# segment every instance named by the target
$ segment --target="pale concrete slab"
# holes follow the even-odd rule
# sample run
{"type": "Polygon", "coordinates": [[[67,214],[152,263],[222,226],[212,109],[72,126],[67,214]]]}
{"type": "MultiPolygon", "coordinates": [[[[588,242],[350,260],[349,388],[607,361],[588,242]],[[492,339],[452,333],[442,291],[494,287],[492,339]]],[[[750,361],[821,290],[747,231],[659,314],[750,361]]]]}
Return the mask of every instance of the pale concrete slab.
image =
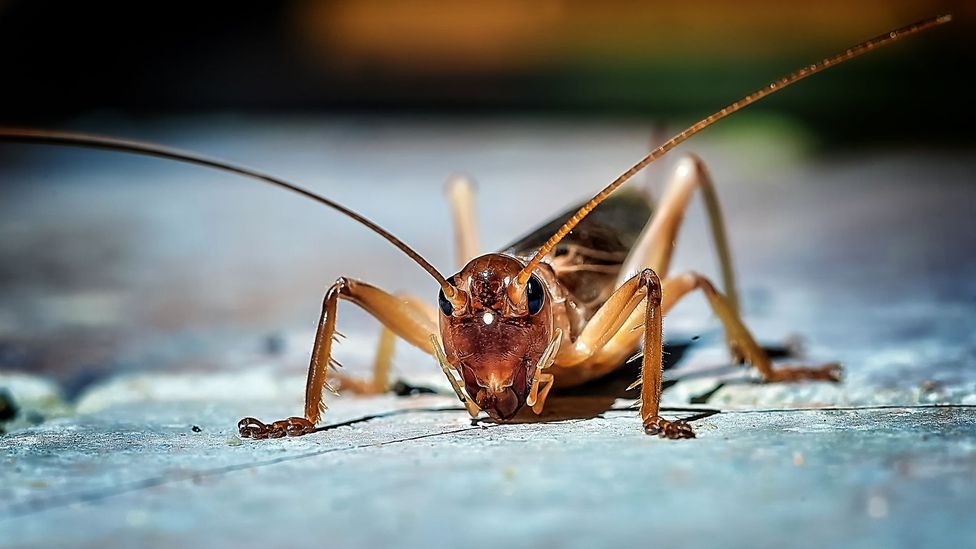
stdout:
{"type": "MultiPolygon", "coordinates": [[[[0,438],[0,533],[3,546],[82,546],[87,547],[182,546],[485,547],[588,547],[621,545],[763,547],[962,547],[976,540],[976,524],[970,518],[976,499],[976,408],[963,406],[882,408],[843,410],[725,412],[698,421],[698,440],[675,442],[644,436],[632,410],[609,410],[597,418],[532,424],[471,424],[462,410],[429,411],[454,404],[445,397],[343,400],[331,410],[336,421],[383,410],[417,408],[425,410],[380,417],[301,438],[257,442],[239,440],[225,418],[240,415],[247,406],[176,403],[116,407],[74,420],[58,420],[0,438]]],[[[258,411],[273,415],[274,407],[266,404],[258,411]]]]}
{"type": "MultiPolygon", "coordinates": [[[[0,437],[0,546],[405,546],[428,547],[758,546],[945,547],[976,545],[972,514],[976,495],[976,254],[976,189],[971,152],[897,151],[810,158],[796,135],[760,137],[706,134],[692,146],[711,167],[725,210],[748,322],[762,341],[776,345],[800,333],[808,362],[840,360],[846,367],[844,384],[762,385],[747,371],[730,367],[714,317],[696,296],[665,318],[670,340],[691,345],[668,377],[665,405],[723,409],[696,423],[700,439],[675,443],[645,437],[632,411],[609,390],[575,419],[516,425],[472,424],[451,397],[330,399],[329,424],[368,419],[299,439],[255,443],[236,438],[235,421],[246,414],[271,419],[299,413],[310,341],[323,289],[340,274],[435,299],[430,281],[379,239],[309,203],[232,178],[147,160],[33,149],[4,157],[0,226],[0,371],[0,384],[18,409],[0,437]],[[12,372],[48,373],[44,379],[12,372]]],[[[452,266],[449,220],[439,195],[444,178],[453,171],[472,172],[480,181],[479,209],[486,248],[497,247],[602,185],[643,154],[649,130],[644,126],[500,121],[467,124],[364,120],[245,121],[221,119],[122,128],[92,124],[83,129],[138,136],[247,162],[306,184],[390,227],[446,271],[452,266]]],[[[353,307],[342,307],[339,358],[355,374],[365,374],[372,360],[377,326],[353,307]]],[[[693,204],[682,231],[674,268],[716,273],[702,209],[693,204]]],[[[395,374],[415,384],[447,389],[430,357],[400,345],[395,374]]],[[[664,163],[649,178],[658,194],[668,171],[664,163]]]]}

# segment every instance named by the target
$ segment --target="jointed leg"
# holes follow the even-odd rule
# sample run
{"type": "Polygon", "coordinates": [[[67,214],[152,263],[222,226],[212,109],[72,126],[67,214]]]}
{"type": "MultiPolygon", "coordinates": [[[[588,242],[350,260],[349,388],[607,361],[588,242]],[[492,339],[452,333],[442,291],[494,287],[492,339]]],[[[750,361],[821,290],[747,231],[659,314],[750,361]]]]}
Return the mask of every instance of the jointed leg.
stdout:
{"type": "MultiPolygon", "coordinates": [[[[773,367],[768,355],[755,340],[737,313],[733,311],[725,298],[708,279],[697,273],[690,272],[667,279],[663,283],[662,314],[667,314],[675,304],[693,290],[698,289],[702,290],[726,331],[726,338],[734,360],[755,365],[766,382],[786,382],[808,380],[838,381],[841,369],[838,364],[829,364],[818,367],[773,367]]],[[[602,367],[619,364],[628,358],[642,338],[641,328],[646,321],[642,310],[634,309],[604,345],[587,360],[588,367],[602,367]]]]}
{"type": "Polygon", "coordinates": [[[629,276],[643,268],[650,268],[666,279],[676,240],[684,215],[695,189],[701,190],[722,274],[723,286],[732,310],[738,312],[738,300],[733,268],[721,208],[708,171],[702,160],[693,155],[687,155],[680,160],[650,223],[645,228],[624,264],[618,282],[618,287],[629,276]]]}
{"type": "Polygon", "coordinates": [[[337,386],[339,390],[359,395],[375,395],[385,393],[389,388],[389,373],[391,369],[395,346],[396,334],[384,325],[381,329],[376,354],[374,360],[372,377],[365,379],[358,379],[344,373],[337,373],[337,386]]]}
{"type": "Polygon", "coordinates": [[[838,380],[839,365],[833,364],[817,368],[782,367],[774,369],[766,355],[725,299],[707,279],[695,273],[688,273],[668,280],[661,284],[656,274],[651,269],[645,269],[641,274],[625,282],[593,317],[573,345],[557,354],[557,365],[593,368],[611,368],[625,360],[641,339],[643,356],[641,375],[641,416],[647,433],[669,438],[689,438],[695,435],[688,424],[680,421],[674,422],[661,418],[659,412],[662,370],[662,317],[680,299],[694,289],[702,289],[726,329],[730,343],[735,349],[742,349],[742,355],[747,361],[756,366],[767,381],[838,380]]]}
{"type": "Polygon", "coordinates": [[[661,318],[679,299],[695,288],[703,289],[717,316],[722,320],[734,357],[753,363],[768,381],[789,381],[810,379],[837,381],[840,367],[835,364],[817,368],[773,368],[766,354],[758,345],[739,318],[734,296],[735,286],[721,212],[707,172],[699,159],[692,157],[683,159],[654,216],[639,238],[621,270],[621,277],[642,268],[638,276],[622,280],[618,288],[590,320],[571,346],[561,349],[555,364],[567,368],[559,373],[560,378],[572,374],[574,365],[598,374],[614,368],[629,357],[643,336],[641,412],[646,432],[670,438],[686,438],[695,435],[685,422],[669,422],[659,416],[662,353],[661,318]],[[675,238],[694,188],[702,188],[726,285],[732,295],[728,298],[719,293],[709,281],[694,273],[668,279],[662,288],[656,272],[666,272],[673,252],[675,238]]]}
{"type": "Polygon", "coordinates": [[[462,176],[453,176],[447,182],[445,189],[451,211],[455,229],[455,250],[458,267],[462,267],[469,261],[479,254],[479,248],[474,201],[474,183],[469,179],[462,176]]]}
{"type": "Polygon", "coordinates": [[[642,367],[641,416],[647,433],[669,438],[692,438],[694,434],[689,425],[682,421],[671,422],[659,416],[662,368],[662,287],[659,277],[650,269],[643,269],[640,274],[626,281],[606,302],[589,321],[572,345],[560,350],[556,357],[556,364],[561,367],[576,366],[582,368],[602,368],[611,369],[619,365],[634,348],[638,340],[643,335],[643,354],[642,367]]]}
{"type": "MultiPolygon", "coordinates": [[[[606,351],[606,346],[621,330],[630,317],[637,314],[638,307],[647,295],[649,279],[657,279],[657,275],[650,269],[645,269],[638,275],[630,278],[614,291],[606,301],[589,320],[572,344],[560,348],[555,361],[558,366],[563,368],[579,365],[590,369],[605,367],[608,371],[617,367],[622,361],[604,363],[600,358],[606,351]]],[[[628,352],[632,352],[637,340],[633,339],[628,352]]]]}
{"type": "Polygon", "coordinates": [[[694,289],[699,289],[703,292],[716,316],[720,319],[725,329],[727,343],[735,361],[749,363],[757,368],[766,382],[786,382],[806,380],[839,381],[841,368],[839,364],[834,363],[812,368],[802,367],[773,367],[766,353],[755,340],[725,296],[718,292],[708,279],[695,272],[690,272],[665,280],[663,287],[664,297],[662,309],[666,313],[682,298],[694,289]]]}
{"type": "Polygon", "coordinates": [[[336,315],[339,298],[358,304],[395,334],[428,353],[432,352],[429,338],[437,332],[436,318],[431,311],[411,302],[387,293],[371,285],[350,279],[340,278],[326,292],[311,357],[306,388],[304,418],[295,417],[270,424],[265,424],[253,418],[243,418],[239,424],[240,434],[245,437],[260,438],[303,435],[311,432],[325,407],[321,397],[324,387],[334,391],[327,381],[328,368],[335,368],[339,365],[331,356],[336,330],[336,315]]]}
{"type": "MultiPolygon", "coordinates": [[[[373,366],[373,372],[371,377],[367,379],[357,379],[343,372],[336,372],[337,390],[358,395],[375,395],[382,394],[388,391],[390,387],[389,375],[391,370],[397,336],[390,328],[382,324],[373,366]]],[[[425,312],[432,322],[436,320],[436,312],[428,305],[418,298],[404,295],[397,296],[409,307],[425,312]]]]}
{"type": "Polygon", "coordinates": [[[556,357],[557,352],[562,339],[562,330],[556,329],[552,340],[545,350],[536,367],[536,371],[534,376],[529,395],[527,397],[526,402],[537,415],[542,413],[549,393],[552,388],[555,379],[553,375],[544,371],[551,366],[556,357]]]}
{"type": "Polygon", "coordinates": [[[645,270],[641,276],[646,279],[647,291],[644,310],[643,353],[641,372],[641,396],[640,413],[646,433],[672,439],[695,438],[694,432],[688,422],[664,420],[660,415],[660,400],[662,389],[663,359],[662,300],[662,288],[659,278],[651,270],[645,270]]]}
{"type": "MultiPolygon", "coordinates": [[[[749,362],[757,367],[767,381],[789,381],[807,379],[837,380],[840,367],[834,364],[820,369],[784,368],[773,370],[769,358],[752,337],[739,317],[739,309],[733,270],[720,207],[711,179],[703,162],[697,157],[690,155],[681,159],[651,221],[642,233],[625,263],[621,276],[642,268],[651,268],[665,279],[663,310],[667,312],[680,297],[696,288],[702,289],[713,309],[722,321],[733,358],[739,362],[749,362]],[[693,272],[669,280],[667,274],[677,235],[689,202],[696,187],[701,190],[721,266],[725,295],[720,294],[710,282],[693,272]]],[[[618,356],[634,343],[633,338],[620,334],[613,339],[606,352],[618,356]]],[[[635,315],[629,322],[639,322],[635,315]]]]}

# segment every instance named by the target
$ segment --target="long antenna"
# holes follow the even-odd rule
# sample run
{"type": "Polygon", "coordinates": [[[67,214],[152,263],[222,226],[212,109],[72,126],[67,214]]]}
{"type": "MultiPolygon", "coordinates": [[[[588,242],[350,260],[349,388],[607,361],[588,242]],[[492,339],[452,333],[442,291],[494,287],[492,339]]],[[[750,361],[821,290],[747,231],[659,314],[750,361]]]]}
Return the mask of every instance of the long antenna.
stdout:
{"type": "Polygon", "coordinates": [[[510,291],[519,291],[516,287],[522,288],[541,261],[575,226],[612,193],[642,169],[688,139],[716,122],[749,105],[794,83],[828,68],[859,56],[872,50],[913,34],[951,21],[952,16],[947,14],[919,21],[873,38],[847,49],[842,52],[797,70],[738,100],[692,125],[654,150],[608,185],[583,206],[559,228],[555,234],[541,247],[529,262],[520,272],[515,285],[510,286],[510,291]]]}
{"type": "Polygon", "coordinates": [[[207,167],[259,180],[288,190],[325,205],[360,223],[388,241],[407,255],[434,278],[448,297],[455,297],[456,290],[435,268],[416,251],[392,234],[361,215],[327,198],[279,178],[252,169],[196,154],[145,142],[68,132],[0,127],[0,142],[9,142],[73,146],[117,151],[164,158],[207,167]]]}

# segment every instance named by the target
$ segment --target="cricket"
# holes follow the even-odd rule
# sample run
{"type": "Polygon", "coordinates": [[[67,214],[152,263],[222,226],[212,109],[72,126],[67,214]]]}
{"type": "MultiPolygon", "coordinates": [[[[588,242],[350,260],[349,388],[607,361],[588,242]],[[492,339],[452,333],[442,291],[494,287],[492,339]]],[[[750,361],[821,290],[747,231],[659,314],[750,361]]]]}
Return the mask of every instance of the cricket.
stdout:
{"type": "Polygon", "coordinates": [[[448,181],[447,196],[452,213],[458,272],[447,277],[397,236],[347,207],[290,182],[250,168],[154,144],[101,136],[34,129],[0,128],[0,141],[93,148],[153,156],[233,173],[291,191],[348,216],[393,245],[428,273],[436,284],[436,300],[390,293],[363,281],[340,277],[325,293],[310,358],[303,415],[269,422],[246,416],[237,426],[241,437],[260,439],[313,434],[326,409],[324,392],[382,393],[396,338],[401,339],[433,356],[472,418],[484,412],[494,421],[510,421],[523,407],[541,415],[552,389],[578,386],[612,373],[632,357],[641,357],[640,376],[630,388],[640,387],[639,412],[645,433],[669,439],[695,438],[695,431],[689,422],[661,417],[663,317],[685,297],[701,291],[723,328],[731,360],[754,367],[764,382],[840,382],[842,369],[838,363],[775,365],[741,319],[733,266],[721,210],[709,171],[701,159],[689,153],[677,165],[660,198],[652,203],[641,194],[618,189],[645,167],[720,120],[803,79],[895,41],[951,21],[951,15],[941,15],[892,30],[799,69],[735,101],[695,123],[657,147],[588,200],[543,223],[501,250],[485,254],[480,248],[474,221],[474,186],[461,176],[448,181]],[[351,301],[381,323],[382,329],[373,379],[357,380],[343,374],[332,353],[338,337],[338,302],[351,301]],[[701,193],[721,271],[720,285],[693,271],[672,274],[669,266],[686,209],[696,191],[701,193]]]}

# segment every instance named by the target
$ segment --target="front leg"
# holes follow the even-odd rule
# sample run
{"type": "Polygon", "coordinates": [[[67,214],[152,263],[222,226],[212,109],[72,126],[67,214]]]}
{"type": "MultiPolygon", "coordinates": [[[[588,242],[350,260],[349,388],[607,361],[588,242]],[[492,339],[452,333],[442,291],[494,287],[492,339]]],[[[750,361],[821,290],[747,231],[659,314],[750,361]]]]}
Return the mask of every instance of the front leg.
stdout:
{"type": "Polygon", "coordinates": [[[643,357],[641,369],[641,416],[646,433],[672,439],[693,438],[695,433],[687,422],[666,420],[660,416],[660,402],[663,369],[662,354],[663,337],[662,332],[662,284],[657,274],[651,269],[644,269],[637,275],[624,282],[610,297],[589,321],[572,345],[562,347],[556,355],[556,366],[586,368],[596,371],[607,371],[618,366],[629,356],[643,334],[643,357]]]}
{"type": "Polygon", "coordinates": [[[655,272],[647,268],[639,276],[646,293],[644,311],[641,380],[641,398],[640,413],[646,434],[673,439],[694,438],[695,434],[688,422],[666,420],[660,416],[660,401],[662,390],[663,358],[662,293],[662,284],[655,272]]]}
{"type": "Polygon", "coordinates": [[[436,320],[428,309],[411,300],[399,298],[366,283],[340,277],[326,292],[311,357],[306,385],[304,417],[295,417],[267,424],[250,417],[242,419],[239,423],[239,430],[242,437],[253,438],[275,438],[283,436],[299,436],[313,432],[316,424],[326,407],[322,398],[324,388],[336,392],[328,381],[327,371],[331,368],[336,369],[339,365],[332,357],[332,347],[336,333],[336,315],[339,298],[356,303],[379,321],[393,333],[426,352],[432,353],[429,343],[431,336],[437,333],[436,320]]]}

